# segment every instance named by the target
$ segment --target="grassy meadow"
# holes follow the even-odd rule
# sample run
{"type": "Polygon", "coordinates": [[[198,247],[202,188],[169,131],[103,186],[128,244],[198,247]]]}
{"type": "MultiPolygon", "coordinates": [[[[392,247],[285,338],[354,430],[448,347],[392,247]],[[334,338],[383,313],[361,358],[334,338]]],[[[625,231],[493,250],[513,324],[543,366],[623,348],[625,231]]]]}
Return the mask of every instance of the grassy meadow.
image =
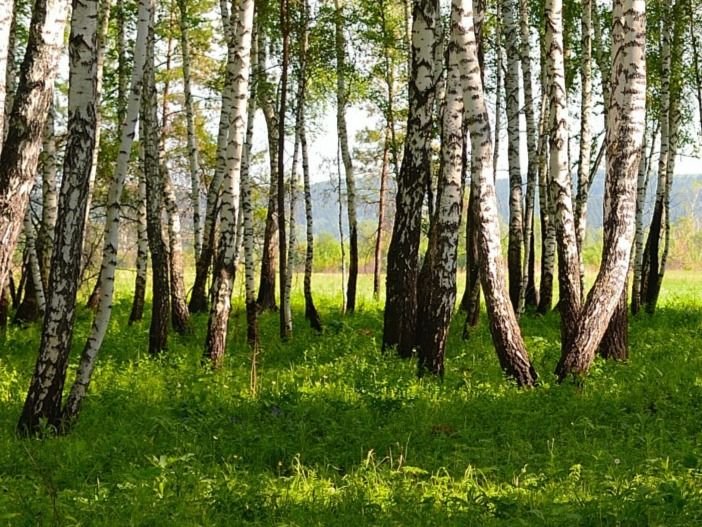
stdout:
{"type": "MultiPolygon", "coordinates": [[[[462,316],[457,316],[448,346],[445,381],[416,377],[415,365],[379,351],[382,324],[381,304],[371,298],[371,276],[362,276],[358,314],[347,318],[340,315],[341,283],[338,275],[315,275],[316,300],[326,328],[322,335],[314,334],[304,322],[300,276],[294,301],[295,333],[291,343],[279,343],[276,313],[261,317],[262,350],[258,370],[258,394],[252,395],[241,286],[237,283],[226,366],[215,373],[200,364],[207,316],[195,316],[191,336],[171,335],[169,351],[156,360],[147,356],[148,320],[128,328],[132,273],[122,272],[113,319],[80,420],[70,436],[17,440],[14,432],[36,356],[40,327],[9,327],[0,344],[0,525],[15,526],[193,526],[197,525],[326,526],[519,526],[562,525],[683,526],[702,525],[702,273],[670,271],[666,276],[661,305],[655,316],[641,315],[631,321],[631,360],[625,364],[597,361],[584,386],[556,385],[552,375],[559,353],[558,316],[527,316],[522,319],[523,334],[541,379],[538,388],[521,391],[502,377],[484,319],[468,341],[461,341],[462,316]]],[[[74,341],[73,368],[91,321],[91,312],[80,309],[74,341]]]]}

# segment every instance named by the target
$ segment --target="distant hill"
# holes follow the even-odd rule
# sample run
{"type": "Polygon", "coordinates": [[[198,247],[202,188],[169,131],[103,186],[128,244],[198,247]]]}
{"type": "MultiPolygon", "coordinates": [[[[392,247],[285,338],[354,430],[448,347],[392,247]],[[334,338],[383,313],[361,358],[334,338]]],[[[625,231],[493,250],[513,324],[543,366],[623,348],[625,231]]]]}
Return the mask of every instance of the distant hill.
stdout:
{"type": "MultiPolygon", "coordinates": [[[[674,178],[671,200],[672,221],[691,214],[702,219],[702,175],[685,175],[674,178]]],[[[314,212],[314,230],[316,234],[327,232],[338,238],[338,190],[328,182],[321,182],[312,185],[312,192],[314,212]]],[[[370,220],[376,223],[377,219],[378,182],[366,181],[359,183],[358,196],[358,221],[370,220]]],[[[595,231],[602,227],[602,214],[604,190],[604,173],[600,172],[593,183],[588,208],[588,230],[595,231]]],[[[507,179],[498,179],[497,186],[498,207],[502,223],[506,225],[508,214],[509,183],[507,179]]],[[[647,194],[645,214],[648,222],[655,200],[656,182],[653,174],[647,194]]],[[[298,200],[297,222],[305,222],[302,200],[298,200]]],[[[345,193],[341,196],[344,203],[343,219],[345,232],[347,233],[346,198],[345,193]]],[[[390,201],[390,208],[394,210],[394,196],[390,201]]]]}

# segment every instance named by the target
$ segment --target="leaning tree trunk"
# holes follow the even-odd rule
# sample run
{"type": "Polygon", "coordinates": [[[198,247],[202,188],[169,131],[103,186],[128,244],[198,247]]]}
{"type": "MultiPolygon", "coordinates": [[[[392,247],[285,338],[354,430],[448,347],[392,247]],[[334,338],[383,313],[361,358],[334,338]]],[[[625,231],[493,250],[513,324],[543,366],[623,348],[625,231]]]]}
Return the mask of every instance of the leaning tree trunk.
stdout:
{"type": "Polygon", "coordinates": [[[187,143],[191,185],[191,202],[193,209],[193,224],[194,250],[196,261],[201,252],[203,240],[200,207],[200,171],[198,146],[195,131],[195,111],[192,97],[190,63],[190,51],[189,24],[186,0],[177,0],[180,13],[181,52],[182,58],[184,102],[186,117],[187,143]]]}
{"type": "Polygon", "coordinates": [[[471,184],[474,190],[477,206],[481,279],[487,307],[492,337],[501,366],[507,375],[514,378],[520,386],[532,386],[536,381],[536,373],[530,362],[510,300],[503,270],[500,241],[500,231],[492,163],[492,141],[488,114],[483,93],[473,28],[471,0],[461,0],[462,18],[468,29],[462,33],[465,40],[465,65],[467,76],[464,86],[464,99],[471,144],[471,184]]]}
{"type": "Polygon", "coordinates": [[[80,259],[85,223],[89,184],[95,143],[97,119],[97,27],[98,1],[94,0],[76,1],[73,6],[69,49],[70,61],[67,138],[57,223],[46,307],[38,359],[18,426],[19,433],[29,434],[39,431],[43,422],[58,429],[61,423],[61,403],[73,332],[80,266],[76,264],[80,259]]]}
{"type": "Polygon", "coordinates": [[[645,122],[646,73],[645,38],[646,33],[645,14],[645,0],[615,0],[613,5],[612,56],[610,104],[607,121],[607,169],[606,188],[609,213],[604,227],[605,239],[600,271],[570,337],[556,372],[561,381],[568,375],[581,375],[587,372],[595,356],[596,350],[619,303],[621,312],[621,296],[626,284],[634,226],[636,182],[645,122]]]}
{"type": "Polygon", "coordinates": [[[580,279],[580,270],[571,196],[571,180],[567,158],[568,133],[567,128],[567,95],[565,83],[564,55],[563,50],[563,21],[562,0],[548,0],[545,7],[546,27],[547,73],[549,84],[549,93],[550,107],[549,116],[551,124],[549,137],[550,149],[549,182],[549,192],[555,211],[555,223],[557,239],[561,325],[562,349],[568,350],[569,335],[576,328],[581,304],[580,279]]]}
{"type": "MultiPolygon", "coordinates": [[[[68,424],[77,417],[88,388],[98,353],[105,337],[111,316],[119,245],[119,231],[121,212],[121,199],[137,124],[142,93],[142,84],[146,52],[146,41],[152,4],[152,0],[141,0],[139,4],[137,31],[134,50],[134,62],[130,90],[125,114],[120,126],[120,147],[117,155],[115,172],[111,180],[108,193],[101,267],[98,282],[99,297],[96,312],[90,332],[83,349],[77,374],[68,399],[62,412],[68,424]]],[[[140,199],[139,208],[143,210],[143,199],[140,199]]]]}
{"type": "Polygon", "coordinates": [[[660,107],[661,133],[659,155],[656,197],[653,213],[645,246],[643,259],[642,274],[640,282],[640,300],[646,310],[651,313],[655,308],[654,298],[658,296],[656,289],[660,266],[660,256],[664,239],[664,230],[665,218],[668,213],[666,209],[666,191],[668,187],[669,167],[668,167],[671,137],[671,82],[673,35],[674,30],[672,23],[663,25],[661,37],[661,84],[660,107]]]}
{"type": "MultiPolygon", "coordinates": [[[[480,277],[477,203],[472,184],[469,190],[466,229],[466,258],[467,264],[466,285],[460,308],[466,311],[466,317],[463,330],[463,339],[467,340],[470,335],[471,328],[478,325],[480,312],[480,277]]],[[[499,143],[502,101],[501,92],[503,81],[502,55],[500,46],[501,38],[501,11],[499,1],[496,6],[495,37],[496,42],[495,46],[496,52],[495,63],[496,77],[495,100],[495,127],[493,157],[493,171],[496,171],[499,143]]],[[[482,20],[485,16],[481,0],[476,2],[475,27],[481,78],[484,87],[484,57],[482,40],[482,20]]]]}
{"type": "Polygon", "coordinates": [[[431,169],[430,160],[431,156],[430,143],[433,122],[435,26],[439,15],[439,6],[437,0],[418,0],[414,5],[412,36],[411,78],[409,88],[409,111],[404,155],[398,181],[395,220],[388,255],[386,286],[386,302],[384,314],[383,348],[396,347],[399,356],[410,357],[414,348],[417,305],[418,250],[421,232],[422,207],[426,182],[431,169]]]}
{"type": "Polygon", "coordinates": [[[157,355],[167,348],[170,308],[170,277],[167,245],[163,235],[161,216],[163,205],[162,197],[163,189],[159,150],[161,134],[158,125],[158,112],[154,56],[155,37],[154,32],[154,15],[153,10],[150,15],[146,49],[146,58],[143,85],[141,112],[141,129],[144,146],[144,175],[146,195],[147,235],[152,267],[152,314],[149,333],[149,354],[157,355]]]}
{"type": "Polygon", "coordinates": [[[349,144],[346,120],[346,109],[348,97],[346,82],[346,46],[344,34],[342,9],[340,0],[335,0],[335,39],[337,86],[336,94],[337,102],[337,127],[339,138],[339,143],[344,167],[347,195],[347,208],[349,232],[349,258],[348,279],[346,293],[346,312],[351,313],[355,312],[358,271],[358,233],[354,171],[349,144]]]}
{"type": "Polygon", "coordinates": [[[235,271],[236,236],[239,200],[239,188],[242,156],[247,122],[247,97],[249,81],[253,24],[254,0],[242,0],[238,6],[236,29],[229,47],[235,52],[231,63],[232,95],[232,104],[230,114],[227,153],[227,167],[221,190],[221,203],[220,224],[221,232],[215,265],[212,302],[208,324],[205,355],[214,367],[219,367],[222,363],[224,356],[231,303],[231,295],[235,271]]]}
{"type": "Polygon", "coordinates": [[[590,172],[592,134],[591,129],[592,93],[592,0],[582,0],[581,34],[581,79],[580,134],[577,191],[575,210],[575,216],[576,238],[578,246],[580,267],[581,293],[584,287],[584,261],[583,256],[586,228],[588,195],[591,184],[589,180],[590,172]]]}
{"type": "Polygon", "coordinates": [[[232,90],[233,80],[230,76],[231,64],[234,59],[234,49],[231,48],[233,24],[230,24],[229,15],[226,2],[222,2],[222,19],[228,44],[227,57],[227,66],[225,74],[225,83],[222,92],[221,104],[216,151],[216,161],[214,175],[207,190],[205,218],[202,241],[202,246],[196,261],[196,274],[188,307],[191,313],[199,313],[206,312],[208,308],[207,282],[216,244],[215,229],[217,217],[220,192],[226,169],[227,161],[226,157],[228,141],[230,116],[233,95],[232,90]]]}
{"type": "Polygon", "coordinates": [[[146,199],[146,183],[143,168],[145,163],[143,147],[140,148],[139,165],[137,219],[137,248],[135,282],[133,299],[129,319],[129,325],[135,322],[142,320],[144,310],[147,276],[149,244],[148,243],[147,222],[146,199]]]}
{"type": "MultiPolygon", "coordinates": [[[[97,38],[97,90],[96,113],[96,134],[95,141],[98,146],[94,149],[89,183],[86,222],[82,247],[81,251],[84,262],[83,267],[83,272],[90,266],[93,253],[92,249],[86,253],[85,248],[87,240],[93,229],[90,220],[93,190],[97,174],[101,139],[102,119],[101,103],[103,86],[103,74],[107,34],[110,19],[111,5],[112,0],[104,0],[99,3],[97,38]]],[[[88,300],[87,305],[90,309],[96,309],[99,301],[99,277],[88,300]]]]}
{"type": "MultiPolygon", "coordinates": [[[[632,261],[633,274],[631,300],[631,307],[632,315],[636,315],[640,311],[641,301],[640,290],[642,275],[642,270],[644,254],[644,220],[643,216],[648,186],[651,162],[650,158],[646,158],[647,148],[647,137],[645,133],[642,144],[641,158],[637,180],[637,191],[635,221],[635,230],[632,261]]],[[[656,120],[656,124],[652,132],[649,152],[653,154],[655,144],[658,133],[659,120],[656,120]]]]}
{"type": "Polygon", "coordinates": [[[452,0],[451,38],[448,50],[448,67],[446,83],[446,95],[442,126],[441,167],[437,188],[436,212],[431,226],[423,273],[425,281],[420,288],[421,293],[418,304],[417,341],[420,374],[426,371],[443,377],[445,348],[456,299],[456,277],[458,244],[463,196],[463,116],[464,112],[463,89],[466,73],[461,67],[466,61],[465,55],[467,23],[462,0],[452,0]]]}
{"type": "Polygon", "coordinates": [[[66,0],[35,0],[29,31],[27,49],[20,73],[18,86],[7,125],[8,132],[0,156],[0,238],[3,242],[0,246],[0,284],[5,284],[8,278],[12,259],[36,173],[43,133],[53,94],[53,86],[63,42],[65,20],[67,4],[66,0]]]}
{"type": "Polygon", "coordinates": [[[522,251],[524,223],[522,209],[522,182],[520,160],[520,143],[519,120],[520,115],[519,92],[519,61],[520,57],[519,40],[519,30],[516,18],[516,5],[515,0],[502,0],[502,12],[504,24],[505,48],[507,59],[507,66],[505,74],[505,95],[506,103],[505,108],[507,116],[509,183],[510,188],[509,211],[508,266],[508,276],[510,299],[515,310],[519,308],[520,291],[522,284],[522,251]]]}

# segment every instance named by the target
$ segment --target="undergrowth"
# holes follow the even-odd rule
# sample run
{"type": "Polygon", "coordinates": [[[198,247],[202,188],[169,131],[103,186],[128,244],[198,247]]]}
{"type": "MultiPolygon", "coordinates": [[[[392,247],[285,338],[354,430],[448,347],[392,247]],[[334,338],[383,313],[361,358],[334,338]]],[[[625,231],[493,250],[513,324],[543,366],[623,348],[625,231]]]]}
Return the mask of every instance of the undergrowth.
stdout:
{"type": "MultiPolygon", "coordinates": [[[[147,357],[148,320],[128,328],[129,288],[124,278],[112,322],[80,421],[69,436],[25,440],[13,434],[37,352],[39,327],[7,329],[0,352],[0,525],[21,526],[52,525],[285,525],[289,526],[568,525],[702,525],[702,280],[691,273],[667,276],[662,304],[655,316],[641,315],[631,321],[631,360],[626,364],[597,361],[583,386],[556,385],[552,372],[559,354],[558,315],[525,316],[520,324],[541,380],[537,389],[520,390],[502,377],[484,319],[466,343],[460,339],[462,320],[458,314],[450,339],[445,380],[416,377],[415,364],[379,352],[383,316],[364,278],[360,312],[348,318],[338,314],[340,288],[337,277],[316,277],[317,301],[326,328],[321,336],[311,331],[303,320],[301,295],[296,297],[294,339],[282,345],[277,338],[277,313],[261,317],[262,349],[258,395],[249,394],[249,354],[245,346],[245,320],[241,302],[236,300],[225,367],[215,373],[200,364],[207,316],[195,317],[193,335],[170,337],[170,350],[157,360],[147,357]]],[[[92,315],[81,310],[74,340],[76,353],[82,345],[92,315]]]]}

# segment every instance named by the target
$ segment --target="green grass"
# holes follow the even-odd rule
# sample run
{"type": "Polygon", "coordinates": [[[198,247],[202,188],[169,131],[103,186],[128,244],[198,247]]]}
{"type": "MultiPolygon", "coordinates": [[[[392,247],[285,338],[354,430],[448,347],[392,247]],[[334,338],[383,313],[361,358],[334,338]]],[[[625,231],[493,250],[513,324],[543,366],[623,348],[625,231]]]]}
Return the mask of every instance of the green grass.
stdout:
{"type": "MultiPolygon", "coordinates": [[[[0,525],[149,525],[443,526],[538,525],[702,525],[702,276],[672,271],[666,278],[661,307],[654,317],[639,316],[631,324],[631,359],[626,365],[597,361],[583,388],[556,385],[551,374],[559,353],[557,316],[523,318],[525,340],[541,377],[537,389],[520,391],[501,375],[484,320],[468,342],[460,340],[461,317],[457,316],[449,344],[445,381],[415,377],[415,364],[379,353],[382,313],[370,294],[370,277],[362,277],[361,312],[343,319],[337,312],[341,290],[337,276],[316,276],[317,301],[327,329],[322,336],[310,332],[302,317],[301,296],[295,296],[295,339],[284,345],[277,340],[277,314],[267,314],[261,319],[262,347],[258,397],[249,394],[249,363],[241,300],[235,301],[226,366],[215,374],[199,365],[207,317],[196,317],[194,335],[171,338],[171,349],[157,361],[146,356],[147,322],[127,328],[130,274],[120,276],[120,299],[80,421],[70,435],[39,440],[17,440],[14,432],[38,346],[39,328],[9,328],[0,350],[0,525]]],[[[82,345],[91,315],[81,310],[75,338],[76,349],[82,345]]]]}

